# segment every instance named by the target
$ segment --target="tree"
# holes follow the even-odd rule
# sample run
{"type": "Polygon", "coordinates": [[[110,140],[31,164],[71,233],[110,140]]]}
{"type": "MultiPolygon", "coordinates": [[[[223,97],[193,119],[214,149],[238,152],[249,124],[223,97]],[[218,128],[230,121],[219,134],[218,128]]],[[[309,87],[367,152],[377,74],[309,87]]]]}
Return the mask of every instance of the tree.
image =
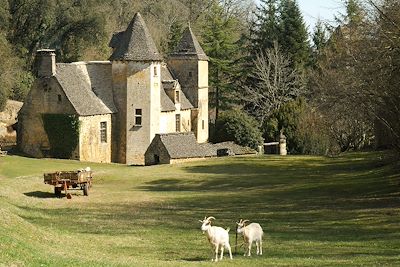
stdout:
{"type": "Polygon", "coordinates": [[[103,44],[105,36],[105,23],[103,13],[105,10],[98,7],[99,3],[95,0],[80,1],[68,0],[60,0],[56,1],[48,0],[9,0],[10,26],[8,37],[10,43],[14,45],[19,56],[25,59],[28,66],[32,66],[34,55],[37,49],[49,47],[57,49],[60,54],[61,61],[76,61],[84,56],[84,51],[90,46],[103,44]]]}
{"type": "Polygon", "coordinates": [[[366,43],[370,43],[370,36],[366,34],[366,29],[373,26],[366,20],[358,16],[363,12],[354,12],[356,1],[348,1],[352,8],[347,8],[348,12],[347,16],[343,19],[344,23],[338,27],[331,35],[329,40],[326,44],[322,51],[323,57],[318,57],[318,65],[311,77],[314,97],[313,104],[321,114],[328,125],[331,138],[339,145],[341,151],[345,151],[353,149],[359,149],[364,146],[369,145],[373,134],[373,119],[369,114],[368,102],[365,95],[370,89],[362,74],[366,64],[368,65],[365,52],[366,48],[366,43]]]}
{"type": "Polygon", "coordinates": [[[217,121],[221,106],[226,106],[230,88],[231,87],[230,76],[233,70],[232,65],[237,49],[235,46],[235,30],[238,23],[236,19],[225,14],[223,8],[218,3],[214,3],[206,17],[207,24],[206,22],[202,36],[203,38],[203,47],[210,60],[210,88],[212,93],[213,91],[211,102],[212,106],[215,107],[215,120],[217,121]]]}
{"type": "Polygon", "coordinates": [[[254,60],[254,55],[255,55],[265,51],[273,47],[275,42],[280,42],[279,38],[280,34],[280,30],[278,14],[278,0],[261,0],[259,6],[256,11],[254,20],[251,25],[249,38],[250,43],[248,48],[251,55],[253,56],[250,60],[254,60]]]}
{"type": "Polygon", "coordinates": [[[386,146],[390,145],[400,151],[400,123],[398,118],[400,117],[400,95],[398,86],[400,82],[399,74],[400,72],[400,57],[399,53],[400,47],[400,2],[393,0],[384,0],[381,5],[377,5],[374,1],[368,0],[369,4],[377,11],[376,27],[368,27],[369,46],[363,50],[361,59],[362,63],[363,77],[366,85],[370,85],[364,91],[364,98],[366,101],[369,113],[376,119],[375,124],[375,131],[377,134],[378,145],[386,146]]]}
{"type": "Polygon", "coordinates": [[[312,64],[315,68],[316,63],[317,65],[318,58],[322,56],[323,52],[324,49],[328,41],[328,38],[326,29],[320,19],[319,21],[319,18],[315,26],[314,31],[312,35],[312,39],[313,43],[312,48],[312,64]]]}
{"type": "Polygon", "coordinates": [[[279,49],[278,44],[275,43],[274,47],[272,49],[268,49],[265,54],[263,53],[259,54],[254,61],[254,69],[252,76],[256,82],[255,86],[244,86],[245,93],[243,99],[250,114],[252,114],[259,121],[259,125],[263,125],[267,119],[285,103],[295,99],[304,92],[304,86],[301,74],[295,69],[291,68],[289,59],[282,54],[279,49]]]}
{"type": "Polygon", "coordinates": [[[281,46],[283,53],[287,53],[292,63],[292,66],[296,68],[303,69],[309,63],[310,55],[310,49],[308,41],[308,35],[306,26],[296,0],[282,0],[280,5],[279,28],[280,26],[279,45],[281,46]]]}
{"type": "Polygon", "coordinates": [[[11,94],[14,86],[18,83],[16,78],[21,71],[21,61],[18,57],[14,56],[13,52],[12,47],[7,40],[4,33],[0,32],[0,57],[2,61],[0,65],[0,110],[1,112],[4,108],[7,100],[11,94]]]}

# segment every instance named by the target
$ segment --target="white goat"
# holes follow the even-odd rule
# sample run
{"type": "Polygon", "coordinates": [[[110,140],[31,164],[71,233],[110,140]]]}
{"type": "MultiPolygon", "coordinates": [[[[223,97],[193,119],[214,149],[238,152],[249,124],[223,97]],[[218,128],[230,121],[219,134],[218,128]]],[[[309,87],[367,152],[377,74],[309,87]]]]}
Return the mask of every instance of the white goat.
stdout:
{"type": "MultiPolygon", "coordinates": [[[[224,248],[227,248],[229,252],[230,258],[231,259],[232,259],[232,255],[231,248],[229,242],[229,228],[226,230],[221,227],[213,226],[211,226],[211,220],[215,220],[215,218],[214,217],[210,217],[206,218],[205,216],[204,220],[199,220],[202,224],[201,228],[202,232],[207,234],[208,241],[209,241],[213,248],[213,254],[215,251],[215,261],[218,261],[218,253],[219,249],[221,252],[220,257],[220,261],[221,259],[222,261],[223,257],[224,248]]],[[[213,261],[214,259],[214,254],[212,260],[213,261]]]]}
{"type": "Polygon", "coordinates": [[[242,234],[244,238],[245,244],[247,244],[247,250],[244,255],[245,256],[251,256],[251,251],[252,243],[255,242],[257,247],[257,255],[262,255],[262,241],[263,231],[259,223],[252,223],[246,226],[246,222],[250,221],[248,220],[242,220],[242,219],[236,224],[238,225],[237,232],[242,234]]]}

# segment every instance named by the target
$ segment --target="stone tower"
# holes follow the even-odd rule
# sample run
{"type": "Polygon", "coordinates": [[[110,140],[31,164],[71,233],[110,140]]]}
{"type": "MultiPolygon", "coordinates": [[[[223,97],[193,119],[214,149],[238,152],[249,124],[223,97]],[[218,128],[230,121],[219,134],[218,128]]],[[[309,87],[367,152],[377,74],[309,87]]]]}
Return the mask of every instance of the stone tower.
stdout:
{"type": "Polygon", "coordinates": [[[192,112],[192,129],[195,133],[198,142],[203,143],[208,141],[208,62],[208,58],[199,43],[189,26],[184,32],[181,40],[173,52],[169,55],[168,64],[173,73],[181,85],[182,90],[195,108],[192,112]]]}
{"type": "Polygon", "coordinates": [[[112,62],[112,68],[113,90],[114,102],[118,110],[113,120],[113,161],[126,164],[143,165],[145,152],[157,132],[159,132],[160,116],[160,109],[161,64],[162,58],[158,51],[146,25],[141,15],[138,12],[134,17],[125,31],[114,34],[109,44],[113,49],[113,53],[110,58],[112,62]]]}

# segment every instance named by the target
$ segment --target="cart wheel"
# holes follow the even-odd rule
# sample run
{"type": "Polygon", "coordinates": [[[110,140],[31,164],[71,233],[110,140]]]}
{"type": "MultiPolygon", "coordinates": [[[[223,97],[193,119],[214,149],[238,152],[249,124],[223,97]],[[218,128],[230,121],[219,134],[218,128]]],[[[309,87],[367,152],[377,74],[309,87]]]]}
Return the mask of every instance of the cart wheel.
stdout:
{"type": "Polygon", "coordinates": [[[88,196],[89,192],[89,184],[87,183],[85,183],[83,187],[83,194],[86,196],[88,196]]]}
{"type": "Polygon", "coordinates": [[[62,191],[61,187],[54,187],[54,192],[56,196],[57,197],[61,197],[61,191],[62,191]]]}

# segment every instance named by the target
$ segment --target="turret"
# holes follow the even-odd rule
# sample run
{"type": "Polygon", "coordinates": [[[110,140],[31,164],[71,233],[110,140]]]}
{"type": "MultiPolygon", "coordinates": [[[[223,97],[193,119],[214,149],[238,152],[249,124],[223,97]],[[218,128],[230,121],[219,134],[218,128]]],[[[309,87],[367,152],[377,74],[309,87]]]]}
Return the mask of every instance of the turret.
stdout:
{"type": "Polygon", "coordinates": [[[208,60],[209,60],[189,26],[184,32],[182,38],[173,52],[169,55],[168,64],[174,75],[178,79],[181,86],[182,90],[195,108],[192,113],[192,124],[193,130],[199,143],[207,142],[208,138],[208,60]]]}
{"type": "Polygon", "coordinates": [[[114,101],[117,107],[118,112],[114,120],[114,126],[113,160],[120,163],[140,165],[144,163],[144,155],[147,148],[156,134],[159,130],[160,102],[160,83],[161,85],[160,69],[162,58],[158,51],[143,19],[138,12],[134,17],[125,31],[114,34],[109,45],[114,49],[110,59],[112,63],[113,89],[114,101]]]}

